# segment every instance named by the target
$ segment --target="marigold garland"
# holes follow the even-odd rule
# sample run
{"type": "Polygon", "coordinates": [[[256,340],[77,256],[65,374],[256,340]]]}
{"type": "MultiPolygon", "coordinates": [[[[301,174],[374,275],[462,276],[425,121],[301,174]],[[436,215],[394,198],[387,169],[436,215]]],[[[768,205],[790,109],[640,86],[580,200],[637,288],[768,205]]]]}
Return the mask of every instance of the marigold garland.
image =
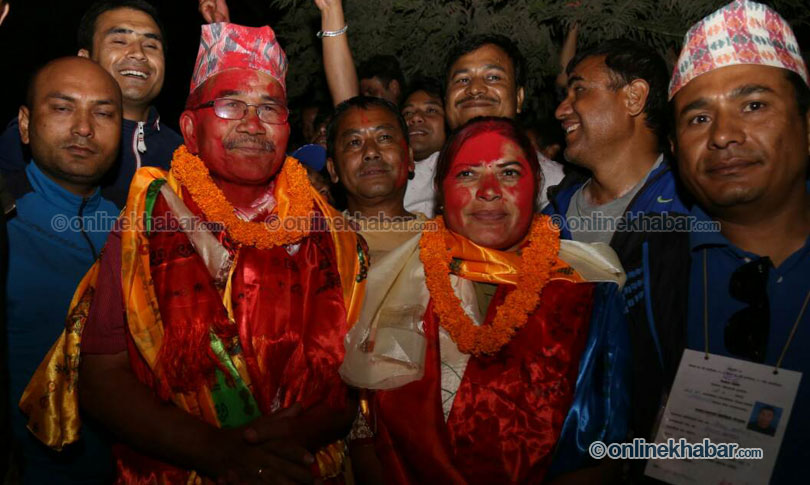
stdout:
{"type": "Polygon", "coordinates": [[[190,153],[182,144],[174,153],[171,170],[175,177],[189,192],[192,198],[209,221],[222,223],[231,239],[240,245],[253,246],[262,249],[268,249],[279,245],[294,244],[306,235],[306,230],[299,229],[298,225],[309,217],[314,203],[306,170],[294,159],[287,159],[278,175],[279,181],[284,180],[289,188],[288,211],[278,214],[280,226],[274,228],[264,222],[248,222],[237,217],[233,207],[211,177],[208,169],[200,158],[190,153]],[[283,222],[285,218],[292,218],[296,223],[296,228],[292,230],[285,229],[283,222]]]}
{"type": "Polygon", "coordinates": [[[445,226],[442,216],[436,217],[437,230],[424,230],[420,243],[420,258],[423,262],[427,286],[441,326],[448,332],[460,351],[477,356],[496,353],[511,340],[515,333],[526,324],[529,315],[538,305],[541,291],[549,280],[560,247],[559,233],[549,221],[548,215],[536,215],[531,226],[528,246],[523,249],[518,274],[518,284],[499,307],[490,325],[476,326],[461,308],[461,302],[453,290],[449,278],[452,255],[445,242],[445,226]]]}

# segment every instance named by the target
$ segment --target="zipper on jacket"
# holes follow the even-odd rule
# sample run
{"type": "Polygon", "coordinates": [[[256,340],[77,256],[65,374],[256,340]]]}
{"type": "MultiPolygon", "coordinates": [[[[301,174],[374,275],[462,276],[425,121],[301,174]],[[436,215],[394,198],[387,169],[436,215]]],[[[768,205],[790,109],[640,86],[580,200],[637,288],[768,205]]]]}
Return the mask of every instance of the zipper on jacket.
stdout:
{"type": "Polygon", "coordinates": [[[142,153],[147,150],[145,142],[144,126],[145,122],[138,122],[137,137],[137,150],[142,153]]]}
{"type": "Polygon", "coordinates": [[[82,235],[88,244],[90,248],[93,255],[93,261],[95,261],[98,257],[97,251],[93,244],[91,240],[85,231],[84,223],[83,218],[83,211],[89,200],[89,198],[83,198],[78,212],[78,216],[80,231],[82,235]]]}
{"type": "Polygon", "coordinates": [[[141,169],[141,160],[139,152],[145,152],[146,149],[143,126],[145,124],[142,122],[138,122],[137,129],[133,132],[132,149],[136,164],[135,166],[135,170],[141,169]]]}

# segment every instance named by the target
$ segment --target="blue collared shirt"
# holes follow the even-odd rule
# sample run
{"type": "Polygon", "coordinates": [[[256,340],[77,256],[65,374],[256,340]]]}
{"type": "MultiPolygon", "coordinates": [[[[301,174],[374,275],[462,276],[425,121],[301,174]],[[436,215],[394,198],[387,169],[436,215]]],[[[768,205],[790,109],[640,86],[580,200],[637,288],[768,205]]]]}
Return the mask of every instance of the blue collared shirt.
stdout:
{"type": "MultiPolygon", "coordinates": [[[[724,344],[724,330],[729,318],[748,304],[730,297],[729,286],[732,273],[743,264],[761,256],[740,249],[718,232],[692,232],[690,236],[691,261],[687,344],[690,349],[703,351],[705,347],[704,330],[704,293],[708,298],[708,347],[710,353],[740,358],[729,353],[724,344]],[[704,287],[704,254],[706,258],[707,283],[704,287]]],[[[806,413],[810,405],[810,307],[803,314],[792,342],[782,363],[783,368],[804,373],[801,382],[772,477],[771,483],[791,483],[803,474],[810,457],[810,414],[806,413]]],[[[770,309],[770,330],[765,361],[765,365],[775,365],[782,351],[810,288],[810,237],[803,247],[791,255],[777,268],[770,267],[767,286],[770,309]]],[[[690,214],[700,221],[711,221],[710,217],[696,204],[690,214]]]]}

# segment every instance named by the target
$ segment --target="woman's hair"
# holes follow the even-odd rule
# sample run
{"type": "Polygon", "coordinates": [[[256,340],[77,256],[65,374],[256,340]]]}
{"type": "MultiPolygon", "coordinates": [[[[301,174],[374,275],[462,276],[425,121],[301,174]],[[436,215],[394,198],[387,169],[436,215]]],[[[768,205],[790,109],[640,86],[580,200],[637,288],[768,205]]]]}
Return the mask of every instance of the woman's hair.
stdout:
{"type": "MultiPolygon", "coordinates": [[[[488,132],[497,133],[515,142],[524,153],[527,161],[532,171],[532,175],[539,180],[542,174],[536,154],[528,137],[515,120],[508,118],[490,117],[476,117],[461,126],[448,137],[439,155],[434,178],[437,213],[441,213],[443,209],[444,194],[442,192],[442,182],[449,172],[452,161],[465,143],[470,139],[482,133],[488,132]]],[[[539,187],[539,183],[534,187],[539,187]]]]}

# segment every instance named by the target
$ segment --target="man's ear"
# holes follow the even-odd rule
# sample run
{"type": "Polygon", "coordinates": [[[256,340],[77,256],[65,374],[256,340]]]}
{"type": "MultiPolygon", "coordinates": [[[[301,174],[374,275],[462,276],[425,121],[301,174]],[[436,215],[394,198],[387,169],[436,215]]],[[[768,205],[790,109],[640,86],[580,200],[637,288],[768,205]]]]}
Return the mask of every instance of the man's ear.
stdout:
{"type": "Polygon", "coordinates": [[[401,93],[402,95],[402,87],[398,81],[394,79],[389,82],[386,89],[391,93],[396,101],[394,104],[399,104],[401,93]]]}
{"type": "MultiPolygon", "coordinates": [[[[668,136],[670,147],[670,152],[676,159],[676,144],[675,135],[671,134],[668,136]]],[[[810,138],[810,132],[808,135],[809,135],[810,138]]]]}
{"type": "Polygon", "coordinates": [[[83,48],[78,51],[77,56],[87,58],[89,59],[90,58],[90,54],[88,50],[83,48]]]}
{"type": "Polygon", "coordinates": [[[523,87],[518,87],[516,94],[516,111],[517,113],[521,113],[522,107],[524,100],[525,92],[523,87]]]}
{"type": "Polygon", "coordinates": [[[540,149],[541,153],[549,159],[554,160],[560,152],[562,148],[560,144],[556,143],[552,143],[541,150],[540,149]]]}
{"type": "Polygon", "coordinates": [[[179,126],[184,139],[184,143],[189,151],[194,154],[199,154],[199,146],[195,126],[195,119],[192,111],[186,110],[181,114],[179,126]]]}
{"type": "Polygon", "coordinates": [[[20,106],[18,113],[18,117],[19,131],[22,142],[26,145],[30,143],[29,130],[30,116],[30,112],[27,106],[20,106]]]}
{"type": "Polygon", "coordinates": [[[329,174],[331,180],[333,184],[337,184],[339,181],[339,177],[332,158],[328,157],[326,161],[326,167],[329,174]]]}
{"type": "Polygon", "coordinates": [[[409,159],[408,164],[408,171],[410,172],[414,172],[415,170],[415,163],[413,151],[412,147],[409,146],[408,151],[408,155],[409,159]]]}
{"type": "Polygon", "coordinates": [[[622,88],[625,95],[625,105],[629,115],[633,117],[637,116],[643,112],[649,93],[649,85],[644,79],[635,79],[622,88]]]}

